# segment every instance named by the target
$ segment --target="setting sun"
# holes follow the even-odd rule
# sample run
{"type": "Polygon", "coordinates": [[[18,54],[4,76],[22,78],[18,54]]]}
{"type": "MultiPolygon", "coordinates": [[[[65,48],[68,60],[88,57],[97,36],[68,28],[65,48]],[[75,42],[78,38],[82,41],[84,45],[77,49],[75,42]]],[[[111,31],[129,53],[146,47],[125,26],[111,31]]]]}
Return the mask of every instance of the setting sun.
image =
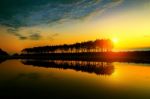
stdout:
{"type": "Polygon", "coordinates": [[[150,99],[150,0],[0,0],[0,75],[0,96],[3,97],[15,99],[19,97],[29,98],[28,97],[51,99],[61,99],[59,98],[68,99],[81,99],[85,98],[92,99],[135,99],[150,99]]]}
{"type": "Polygon", "coordinates": [[[114,43],[118,43],[119,42],[118,38],[112,38],[112,42],[114,43]]]}

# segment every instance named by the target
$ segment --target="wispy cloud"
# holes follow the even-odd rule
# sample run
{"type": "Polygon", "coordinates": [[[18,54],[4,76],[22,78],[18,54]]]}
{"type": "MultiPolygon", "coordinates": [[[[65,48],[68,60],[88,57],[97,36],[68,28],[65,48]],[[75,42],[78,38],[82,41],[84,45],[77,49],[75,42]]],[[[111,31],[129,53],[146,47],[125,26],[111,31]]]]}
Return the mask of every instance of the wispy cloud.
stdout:
{"type": "Polygon", "coordinates": [[[59,36],[59,33],[55,33],[53,34],[48,37],[48,39],[53,40],[58,36],[59,36]]]}
{"type": "Polygon", "coordinates": [[[24,34],[19,33],[19,30],[15,28],[9,28],[8,30],[8,34],[9,33],[15,36],[21,40],[40,40],[42,37],[40,33],[41,32],[30,32],[27,34],[28,33],[24,34]]]}
{"type": "MultiPolygon", "coordinates": [[[[109,9],[116,6],[121,5],[119,4],[123,3],[124,0],[110,0],[110,2],[105,3],[100,6],[102,7],[97,7],[93,12],[88,14],[86,17],[86,19],[91,19],[101,15],[102,14],[109,9]]],[[[99,6],[101,4],[100,2],[99,6]]]]}
{"type": "Polygon", "coordinates": [[[30,35],[29,35],[28,39],[34,40],[38,40],[42,38],[42,36],[38,33],[34,33],[30,35]]]}
{"type": "MultiPolygon", "coordinates": [[[[3,26],[9,27],[8,32],[19,38],[21,40],[28,40],[26,39],[34,40],[38,40],[42,38],[41,34],[38,32],[30,33],[25,35],[20,33],[18,30],[22,27],[32,27],[40,25],[48,25],[48,26],[62,23],[75,20],[85,20],[90,19],[96,16],[100,15],[108,9],[118,5],[122,3],[124,1],[122,0],[16,0],[12,1],[10,0],[6,0],[4,1],[0,1],[0,13],[1,11],[0,18],[0,25],[5,25],[3,26]]],[[[55,34],[55,35],[50,36],[50,39],[52,39],[59,34],[55,34]]]]}
{"type": "Polygon", "coordinates": [[[6,30],[8,31],[8,33],[17,37],[18,39],[23,40],[39,40],[44,39],[55,40],[55,38],[59,36],[59,33],[51,33],[47,36],[43,36],[42,34],[44,34],[40,31],[32,31],[34,30],[30,31],[25,32],[27,33],[22,33],[21,35],[21,31],[23,31],[15,28],[10,28],[6,30]]]}
{"type": "Polygon", "coordinates": [[[1,1],[0,5],[1,7],[0,12],[1,10],[0,20],[0,24],[5,25],[10,27],[14,27],[31,26],[43,24],[50,24],[55,23],[61,20],[66,19],[70,20],[79,19],[83,18],[92,14],[95,13],[104,11],[104,9],[110,8],[120,3],[123,0],[41,0],[36,0],[36,3],[35,0],[17,0],[13,1],[13,2],[9,0],[4,0],[6,1],[1,1]]]}
{"type": "Polygon", "coordinates": [[[21,40],[26,40],[27,38],[27,37],[21,34],[19,34],[17,29],[15,28],[10,28],[6,31],[9,31],[7,32],[15,36],[21,40]]]}

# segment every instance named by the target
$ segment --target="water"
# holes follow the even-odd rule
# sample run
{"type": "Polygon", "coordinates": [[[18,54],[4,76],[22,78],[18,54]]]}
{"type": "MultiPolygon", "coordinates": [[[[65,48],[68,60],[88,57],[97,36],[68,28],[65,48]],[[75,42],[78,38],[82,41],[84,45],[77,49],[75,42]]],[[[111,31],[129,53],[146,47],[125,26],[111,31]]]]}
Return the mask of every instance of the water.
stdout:
{"type": "Polygon", "coordinates": [[[54,61],[45,61],[25,60],[8,60],[0,63],[0,96],[14,98],[31,98],[36,99],[34,98],[63,99],[119,99],[150,99],[150,64],[145,64],[123,63],[114,63],[96,62],[74,61],[60,61],[62,60],[54,61]]]}

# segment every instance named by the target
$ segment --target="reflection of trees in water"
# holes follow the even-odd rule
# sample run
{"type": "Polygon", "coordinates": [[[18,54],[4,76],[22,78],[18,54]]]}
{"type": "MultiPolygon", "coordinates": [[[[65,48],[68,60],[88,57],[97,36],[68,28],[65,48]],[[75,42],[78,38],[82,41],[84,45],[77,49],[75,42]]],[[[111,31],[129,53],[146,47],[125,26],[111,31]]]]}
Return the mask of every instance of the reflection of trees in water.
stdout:
{"type": "Polygon", "coordinates": [[[86,72],[90,73],[94,73],[98,75],[111,75],[114,71],[114,67],[112,63],[104,62],[97,62],[81,61],[71,61],[55,60],[23,60],[22,63],[26,65],[40,66],[43,67],[52,68],[67,69],[72,69],[78,71],[86,72]]]}

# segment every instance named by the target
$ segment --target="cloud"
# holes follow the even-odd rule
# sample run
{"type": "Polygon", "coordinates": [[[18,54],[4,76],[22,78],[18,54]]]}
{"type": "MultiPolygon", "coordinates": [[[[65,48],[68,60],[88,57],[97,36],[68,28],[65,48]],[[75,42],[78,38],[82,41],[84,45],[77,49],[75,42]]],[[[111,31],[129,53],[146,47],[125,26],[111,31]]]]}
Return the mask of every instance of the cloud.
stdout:
{"type": "Polygon", "coordinates": [[[21,40],[38,40],[42,38],[42,37],[39,31],[37,32],[33,32],[33,31],[28,33],[28,35],[26,34],[20,34],[18,29],[14,28],[8,28],[7,30],[10,34],[15,36],[21,40]]]}
{"type": "Polygon", "coordinates": [[[48,39],[53,40],[58,36],[60,35],[57,33],[56,33],[52,34],[52,35],[48,37],[48,39]]]}
{"type": "Polygon", "coordinates": [[[15,28],[9,28],[7,29],[8,33],[9,33],[15,36],[21,40],[26,40],[27,38],[27,37],[21,34],[19,34],[17,29],[15,28]]]}
{"type": "MultiPolygon", "coordinates": [[[[54,25],[67,22],[71,22],[75,20],[82,20],[96,19],[96,16],[100,15],[108,9],[118,5],[124,0],[2,0],[0,2],[0,25],[8,27],[8,32],[21,40],[38,40],[42,38],[41,33],[39,32],[32,32],[24,34],[21,34],[20,29],[20,28],[25,27],[44,26],[54,26],[54,25]]],[[[53,34],[48,38],[52,40],[59,34],[55,33],[57,34],[53,34]]]]}
{"type": "Polygon", "coordinates": [[[71,20],[82,19],[90,15],[99,11],[101,12],[105,8],[105,9],[108,7],[113,7],[109,4],[113,3],[114,6],[115,2],[117,5],[118,3],[119,2],[123,0],[2,0],[4,1],[0,1],[0,13],[1,11],[0,18],[0,24],[3,25],[10,27],[16,27],[14,28],[25,27],[25,26],[27,27],[44,24],[51,24],[59,22],[61,20],[71,20]],[[104,7],[105,5],[106,7],[104,7]]]}
{"type": "Polygon", "coordinates": [[[110,0],[113,2],[120,2],[122,0],[110,0]]]}
{"type": "Polygon", "coordinates": [[[19,36],[19,39],[24,40],[26,40],[28,38],[24,36],[19,36]]]}
{"type": "Polygon", "coordinates": [[[38,40],[42,38],[42,36],[38,33],[34,33],[30,35],[29,36],[28,38],[32,40],[38,40]]]}
{"type": "MultiPolygon", "coordinates": [[[[9,34],[16,36],[18,39],[23,40],[41,40],[39,39],[46,38],[44,37],[41,35],[43,33],[40,31],[35,31],[31,30],[33,31],[28,31],[25,33],[21,34],[22,29],[21,31],[21,29],[13,28],[8,28],[7,30],[9,34]]],[[[49,36],[45,37],[49,39],[50,40],[54,40],[58,35],[59,37],[59,33],[51,33],[49,36]]]]}

